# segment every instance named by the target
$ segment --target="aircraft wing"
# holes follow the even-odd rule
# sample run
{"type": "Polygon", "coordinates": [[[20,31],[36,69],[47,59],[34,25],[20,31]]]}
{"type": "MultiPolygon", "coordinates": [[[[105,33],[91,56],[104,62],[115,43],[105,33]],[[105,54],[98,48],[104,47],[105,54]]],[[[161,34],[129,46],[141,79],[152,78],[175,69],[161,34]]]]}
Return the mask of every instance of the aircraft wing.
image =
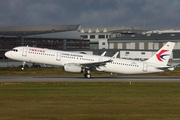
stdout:
{"type": "Polygon", "coordinates": [[[80,63],[68,63],[70,64],[74,64],[87,68],[85,67],[91,68],[95,68],[100,66],[104,66],[107,64],[105,63],[111,62],[116,58],[119,52],[118,52],[114,55],[113,55],[111,59],[103,61],[94,62],[80,63]]]}
{"type": "Polygon", "coordinates": [[[82,63],[65,63],[68,64],[76,65],[86,68],[90,68],[91,69],[96,68],[100,66],[105,66],[106,64],[106,63],[114,61],[112,59],[108,59],[110,60],[96,62],[92,62],[82,63]]]}
{"type": "Polygon", "coordinates": [[[95,62],[91,63],[81,63],[81,65],[85,67],[89,67],[89,68],[93,66],[93,67],[97,67],[106,65],[106,63],[111,62],[116,58],[119,53],[120,52],[118,52],[114,54],[111,59],[104,61],[95,62]]]}
{"type": "MultiPolygon", "coordinates": [[[[81,65],[84,67],[89,67],[89,68],[93,67],[97,67],[106,65],[106,63],[111,62],[116,58],[119,53],[118,51],[117,53],[112,56],[111,59],[104,61],[95,62],[83,63],[78,64],[81,65]]],[[[107,51],[103,52],[106,53],[106,52],[107,51]]]]}
{"type": "Polygon", "coordinates": [[[81,63],[79,64],[85,67],[93,67],[91,66],[95,67],[102,66],[106,65],[106,63],[111,62],[114,60],[110,59],[109,60],[97,62],[87,63],[81,63]]]}

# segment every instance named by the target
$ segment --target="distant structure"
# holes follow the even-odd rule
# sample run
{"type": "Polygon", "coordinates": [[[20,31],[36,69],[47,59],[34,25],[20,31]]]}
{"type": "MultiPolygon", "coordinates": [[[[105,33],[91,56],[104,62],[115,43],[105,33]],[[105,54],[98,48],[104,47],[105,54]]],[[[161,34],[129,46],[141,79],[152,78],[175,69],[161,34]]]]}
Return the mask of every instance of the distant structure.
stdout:
{"type": "Polygon", "coordinates": [[[167,41],[175,42],[176,44],[174,49],[172,58],[179,59],[180,57],[180,29],[157,30],[151,30],[146,28],[134,27],[130,26],[132,27],[105,27],[81,28],[81,37],[85,39],[90,40],[90,48],[93,49],[97,49],[96,52],[99,50],[99,54],[106,50],[110,57],[111,56],[116,52],[114,51],[120,51],[120,55],[119,57],[127,58],[140,59],[138,58],[146,59],[153,55],[154,51],[156,51],[162,47],[167,41]]]}
{"type": "Polygon", "coordinates": [[[161,48],[165,43],[169,41],[174,42],[176,42],[175,49],[176,49],[180,50],[180,33],[160,33],[162,34],[154,33],[141,34],[143,33],[139,34],[138,34],[123,36],[117,37],[108,39],[109,49],[123,49],[140,50],[157,50],[161,48]]]}
{"type": "Polygon", "coordinates": [[[5,27],[0,27],[0,59],[5,59],[4,53],[14,47],[19,46],[30,46],[55,49],[61,50],[65,50],[77,52],[84,52],[92,54],[100,55],[105,51],[107,51],[106,55],[111,56],[118,51],[120,52],[119,57],[136,59],[136,57],[145,59],[152,55],[156,51],[160,48],[168,41],[176,42],[175,48],[172,58],[180,59],[180,29],[153,30],[145,28],[129,26],[115,27],[86,27],[84,28],[79,25],[67,25],[45,26],[37,26],[5,27]]]}
{"type": "Polygon", "coordinates": [[[80,36],[80,32],[81,26],[79,25],[59,25],[55,26],[32,26],[26,27],[28,26],[16,27],[0,27],[0,59],[2,59],[5,57],[4,54],[7,51],[17,46],[29,46],[47,48],[57,49],[70,50],[75,49],[79,50],[83,49],[88,49],[90,48],[90,44],[89,40],[82,40],[80,36]]]}
{"type": "Polygon", "coordinates": [[[109,45],[108,41],[109,39],[123,36],[132,35],[148,31],[151,29],[147,29],[138,27],[129,26],[131,27],[101,27],[97,28],[99,27],[85,28],[81,28],[81,37],[84,39],[90,40],[90,48],[93,49],[109,49],[109,45]]]}
{"type": "Polygon", "coordinates": [[[180,33],[180,29],[163,29],[161,30],[152,30],[144,32],[145,34],[154,33],[162,34],[163,33],[180,33]]]}

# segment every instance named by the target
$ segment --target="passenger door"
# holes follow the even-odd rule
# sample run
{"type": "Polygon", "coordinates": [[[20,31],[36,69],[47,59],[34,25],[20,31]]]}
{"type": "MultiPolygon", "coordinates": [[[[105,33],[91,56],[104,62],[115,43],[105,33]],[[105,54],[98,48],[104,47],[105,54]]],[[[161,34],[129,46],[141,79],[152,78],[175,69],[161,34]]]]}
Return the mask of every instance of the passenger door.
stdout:
{"type": "Polygon", "coordinates": [[[27,55],[27,48],[23,48],[22,55],[22,56],[26,57],[27,55]]]}

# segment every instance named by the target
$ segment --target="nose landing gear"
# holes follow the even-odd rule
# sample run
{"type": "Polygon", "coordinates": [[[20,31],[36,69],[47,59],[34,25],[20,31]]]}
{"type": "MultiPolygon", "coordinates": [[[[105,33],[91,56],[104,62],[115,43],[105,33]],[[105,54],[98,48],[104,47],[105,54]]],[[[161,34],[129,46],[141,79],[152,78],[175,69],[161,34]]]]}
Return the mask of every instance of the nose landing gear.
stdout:
{"type": "Polygon", "coordinates": [[[21,69],[24,70],[24,65],[25,67],[26,62],[24,61],[21,69]]]}

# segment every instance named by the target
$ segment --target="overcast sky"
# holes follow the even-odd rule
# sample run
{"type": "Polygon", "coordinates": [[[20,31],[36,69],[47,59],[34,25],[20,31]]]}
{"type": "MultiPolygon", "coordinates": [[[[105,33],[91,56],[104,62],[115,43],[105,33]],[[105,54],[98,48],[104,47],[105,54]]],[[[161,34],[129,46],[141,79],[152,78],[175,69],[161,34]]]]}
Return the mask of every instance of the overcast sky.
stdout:
{"type": "Polygon", "coordinates": [[[130,26],[143,27],[145,21],[146,28],[154,29],[175,28],[180,28],[180,0],[1,0],[0,7],[0,26],[39,26],[58,25],[79,24],[83,27],[97,27],[118,26],[130,26]]]}

